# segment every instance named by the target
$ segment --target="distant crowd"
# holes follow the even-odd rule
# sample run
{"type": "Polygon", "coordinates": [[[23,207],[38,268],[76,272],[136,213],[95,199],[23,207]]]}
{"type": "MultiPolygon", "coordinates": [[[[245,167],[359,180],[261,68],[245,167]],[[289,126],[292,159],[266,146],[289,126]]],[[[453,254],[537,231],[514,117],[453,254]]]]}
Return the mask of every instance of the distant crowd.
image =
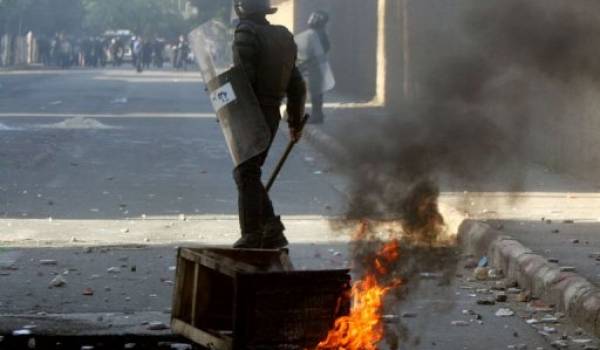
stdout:
{"type": "Polygon", "coordinates": [[[47,66],[59,67],[65,69],[72,67],[104,67],[108,66],[117,67],[129,62],[135,67],[147,69],[151,67],[162,68],[167,61],[176,69],[186,69],[193,59],[189,45],[182,35],[177,41],[169,42],[161,38],[144,38],[131,35],[122,35],[75,38],[60,33],[51,38],[37,37],[36,41],[37,45],[38,61],[47,66]]]}

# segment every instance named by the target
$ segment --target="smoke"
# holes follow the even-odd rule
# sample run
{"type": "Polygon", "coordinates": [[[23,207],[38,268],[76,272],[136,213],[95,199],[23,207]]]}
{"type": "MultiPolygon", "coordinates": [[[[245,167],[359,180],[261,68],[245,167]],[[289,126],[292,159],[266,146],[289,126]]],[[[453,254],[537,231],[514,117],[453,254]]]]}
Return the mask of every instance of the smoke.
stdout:
{"type": "MultiPolygon", "coordinates": [[[[461,9],[460,19],[454,26],[461,29],[414,44],[412,56],[427,59],[416,59],[414,90],[415,96],[404,101],[402,109],[390,117],[377,117],[340,123],[334,135],[345,155],[340,157],[339,153],[329,155],[336,170],[348,178],[351,192],[346,215],[349,221],[369,219],[373,222],[398,222],[401,228],[384,231],[400,242],[400,259],[392,277],[411,282],[397,292],[395,303],[404,299],[419,279],[417,275],[423,272],[441,271],[442,276],[452,277],[458,260],[454,248],[435,245],[443,231],[443,220],[436,205],[441,190],[460,190],[517,191],[526,189],[524,165],[538,158],[541,144],[536,127],[550,123],[561,125],[579,111],[584,110],[582,94],[596,87],[600,73],[600,3],[596,0],[500,0],[490,1],[471,0],[454,2],[447,6],[461,9]]],[[[365,230],[373,234],[362,237],[353,243],[354,269],[359,275],[367,271],[381,245],[377,241],[381,227],[373,227],[365,230]]],[[[396,348],[409,336],[404,332],[387,331],[385,336],[391,348],[396,348]]],[[[435,20],[417,17],[412,20],[414,27],[435,20]]]]}
{"type": "MultiPolygon", "coordinates": [[[[492,179],[498,179],[493,190],[514,191],[523,190],[523,165],[533,154],[531,129],[540,123],[546,123],[567,117],[562,113],[576,104],[578,92],[596,82],[600,76],[600,4],[593,0],[562,1],[557,0],[462,1],[460,21],[454,25],[461,30],[433,38],[427,43],[415,43],[413,57],[424,51],[429,58],[412,68],[420,74],[414,84],[416,97],[405,101],[401,110],[393,116],[343,123],[338,126],[335,138],[346,152],[346,157],[331,157],[337,169],[349,179],[352,193],[347,213],[349,219],[404,217],[408,231],[413,229],[419,203],[411,200],[420,196],[414,192],[439,193],[439,188],[461,190],[477,190],[486,188],[492,179]]],[[[416,17],[413,21],[418,26],[421,21],[416,17]]]]}

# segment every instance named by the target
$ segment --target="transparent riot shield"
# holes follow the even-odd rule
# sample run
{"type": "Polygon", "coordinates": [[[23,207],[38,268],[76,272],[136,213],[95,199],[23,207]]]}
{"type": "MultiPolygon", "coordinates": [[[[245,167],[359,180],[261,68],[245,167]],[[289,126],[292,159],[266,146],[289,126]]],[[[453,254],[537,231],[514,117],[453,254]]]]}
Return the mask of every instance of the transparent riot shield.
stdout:
{"type": "Polygon", "coordinates": [[[268,148],[271,138],[271,133],[254,92],[242,67],[233,66],[232,43],[232,38],[226,26],[216,21],[210,21],[195,29],[189,35],[189,41],[199,66],[210,97],[211,102],[218,118],[233,161],[236,166],[262,153],[268,148]]]}
{"type": "Polygon", "coordinates": [[[298,55],[299,67],[308,83],[309,88],[313,91],[324,93],[333,89],[336,83],[328,58],[316,31],[309,29],[295,36],[295,40],[298,48],[298,55]]]}

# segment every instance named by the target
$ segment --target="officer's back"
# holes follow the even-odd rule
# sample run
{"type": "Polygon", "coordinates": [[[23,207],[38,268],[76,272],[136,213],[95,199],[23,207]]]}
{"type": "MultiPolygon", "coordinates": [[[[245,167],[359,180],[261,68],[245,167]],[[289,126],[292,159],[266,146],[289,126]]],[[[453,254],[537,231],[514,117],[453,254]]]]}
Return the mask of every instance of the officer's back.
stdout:
{"type": "MultiPolygon", "coordinates": [[[[286,27],[277,25],[272,25],[265,19],[264,10],[257,13],[250,13],[246,15],[241,15],[240,21],[235,31],[234,48],[234,64],[243,66],[249,80],[262,107],[279,107],[283,99],[287,95],[288,99],[297,100],[301,99],[304,92],[304,83],[301,76],[295,67],[297,50],[293,35],[286,27]]],[[[245,6],[248,12],[254,8],[264,8],[270,2],[261,0],[239,0],[239,6],[245,6]]]]}

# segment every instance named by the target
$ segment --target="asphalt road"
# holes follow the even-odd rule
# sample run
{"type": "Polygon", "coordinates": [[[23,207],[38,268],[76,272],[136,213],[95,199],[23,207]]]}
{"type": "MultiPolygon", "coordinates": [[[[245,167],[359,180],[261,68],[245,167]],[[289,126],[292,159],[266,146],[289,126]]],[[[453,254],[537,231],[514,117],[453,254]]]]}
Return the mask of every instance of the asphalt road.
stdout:
{"type": "MultiPolygon", "coordinates": [[[[232,165],[222,135],[197,74],[171,74],[159,72],[149,72],[142,75],[127,71],[70,71],[41,74],[0,75],[0,115],[2,148],[0,152],[2,198],[0,202],[0,215],[8,218],[109,219],[129,217],[188,214],[235,214],[237,197],[231,173],[232,165]]],[[[282,214],[321,214],[325,206],[332,206],[340,196],[306,165],[300,151],[292,156],[274,190],[274,198],[282,214]]],[[[268,169],[282,151],[286,140],[281,134],[272,150],[268,169]]]]}
{"type": "MultiPolygon", "coordinates": [[[[131,70],[52,71],[44,72],[0,73],[0,240],[5,246],[0,252],[0,327],[4,332],[35,322],[41,324],[45,315],[84,315],[91,328],[104,329],[114,313],[133,320],[136,314],[168,321],[175,250],[173,246],[185,242],[200,244],[231,243],[237,236],[235,187],[231,175],[232,165],[220,131],[197,73],[153,72],[135,73],[131,70]],[[48,282],[60,273],[68,281],[65,287],[48,289],[48,282]],[[105,243],[136,244],[127,248],[99,248],[105,243]],[[40,265],[41,259],[55,259],[58,265],[40,265]],[[83,295],[84,288],[93,288],[94,296],[83,295]],[[120,273],[108,273],[109,267],[120,267],[120,273]]],[[[388,326],[407,331],[403,349],[501,349],[525,343],[529,349],[550,348],[550,341],[518,316],[531,317],[532,311],[513,301],[508,306],[518,312],[516,316],[504,318],[493,315],[500,306],[478,306],[475,301],[486,293],[473,291],[490,286],[469,283],[470,271],[463,271],[460,263],[450,268],[452,279],[447,283],[426,279],[412,289],[404,302],[392,304],[389,313],[414,312],[416,316],[388,326]],[[466,310],[474,310],[484,318],[480,325],[466,310]],[[451,325],[457,320],[466,321],[464,326],[451,325]]],[[[307,145],[301,145],[291,158],[273,192],[274,203],[289,227],[294,264],[301,270],[351,266],[346,235],[337,232],[325,219],[343,213],[345,204],[344,181],[330,173],[329,165],[307,145]]],[[[288,140],[281,133],[275,143],[266,169],[270,169],[288,140]]],[[[421,272],[433,272],[427,264],[416,268],[416,280],[421,272]]],[[[561,320],[564,332],[573,333],[567,321],[561,320]]]]}

